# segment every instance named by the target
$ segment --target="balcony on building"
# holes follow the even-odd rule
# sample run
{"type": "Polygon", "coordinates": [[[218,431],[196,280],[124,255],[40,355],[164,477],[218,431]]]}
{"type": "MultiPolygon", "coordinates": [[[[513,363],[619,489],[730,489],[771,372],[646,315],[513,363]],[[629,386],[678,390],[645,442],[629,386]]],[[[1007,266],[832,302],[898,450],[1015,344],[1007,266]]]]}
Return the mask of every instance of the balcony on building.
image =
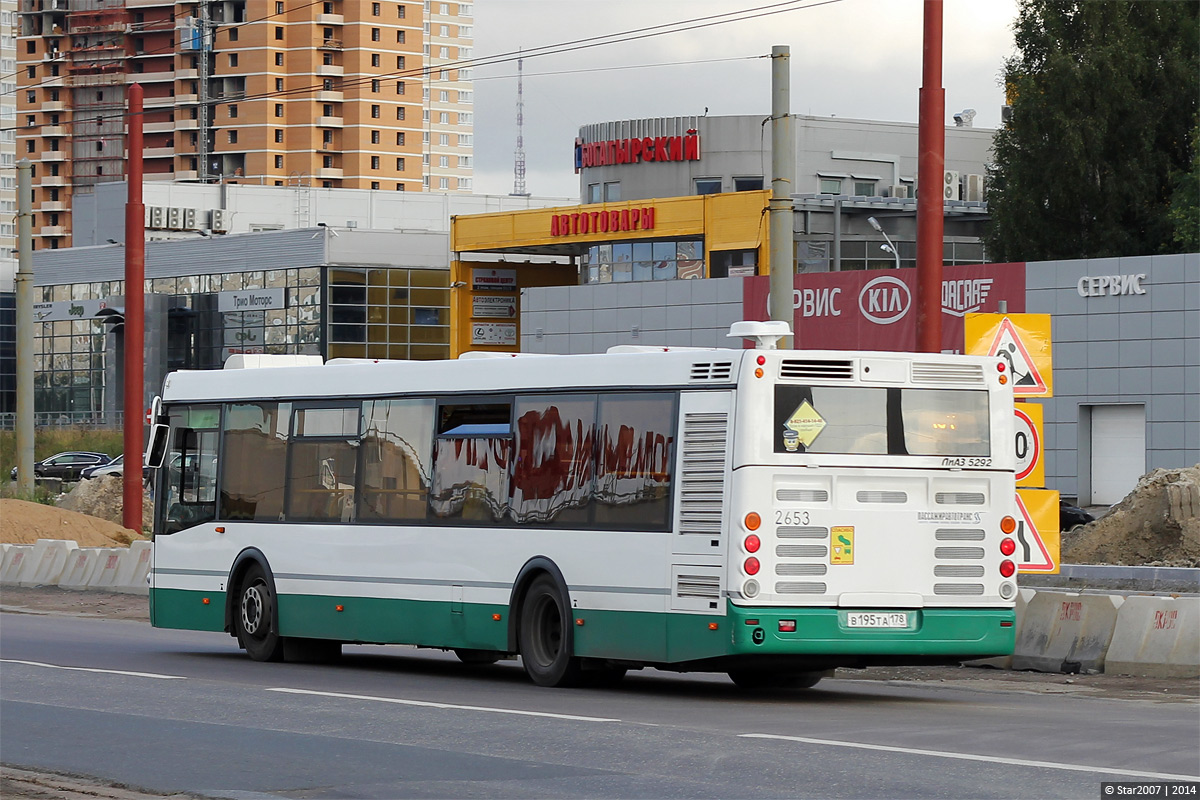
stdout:
{"type": "Polygon", "coordinates": [[[42,187],[69,186],[70,182],[69,177],[61,175],[43,175],[38,182],[42,187]]]}
{"type": "Polygon", "coordinates": [[[172,71],[157,71],[155,72],[144,72],[131,75],[131,79],[138,83],[145,85],[150,83],[173,82],[176,78],[176,74],[172,71]]]}
{"type": "Polygon", "coordinates": [[[173,107],[177,104],[178,98],[174,96],[166,95],[168,96],[144,96],[143,103],[144,108],[168,108],[173,107]]]}
{"type": "Polygon", "coordinates": [[[315,171],[315,177],[323,179],[339,179],[343,178],[343,169],[339,168],[317,168],[315,171]]]}
{"type": "Polygon", "coordinates": [[[330,65],[320,64],[315,66],[315,74],[318,76],[329,77],[344,76],[344,67],[341,65],[330,65]]]}
{"type": "Polygon", "coordinates": [[[39,212],[64,212],[68,210],[68,205],[62,201],[44,201],[35,210],[39,212]]]}
{"type": "Polygon", "coordinates": [[[342,91],[328,90],[319,90],[314,93],[314,99],[318,102],[344,102],[344,94],[342,91]]]}
{"type": "Polygon", "coordinates": [[[338,14],[332,14],[323,13],[316,15],[315,24],[322,25],[340,25],[344,24],[344,15],[338,14]]]}
{"type": "Polygon", "coordinates": [[[40,129],[39,134],[44,137],[59,137],[72,135],[71,132],[68,128],[61,125],[48,125],[40,129]]]}
{"type": "Polygon", "coordinates": [[[172,146],[167,146],[163,147],[152,147],[143,149],[143,157],[147,159],[160,158],[173,158],[175,154],[175,148],[172,146]]]}
{"type": "Polygon", "coordinates": [[[188,68],[177,69],[174,74],[175,78],[181,80],[198,79],[199,73],[198,69],[188,68]]]}
{"type": "Polygon", "coordinates": [[[67,155],[66,151],[60,150],[55,151],[49,150],[47,151],[43,151],[38,157],[39,162],[43,163],[58,162],[65,162],[67,159],[67,155]]]}
{"type": "Polygon", "coordinates": [[[344,122],[343,117],[321,116],[316,118],[315,124],[317,127],[344,128],[344,122]]]}
{"type": "Polygon", "coordinates": [[[62,101],[45,101],[39,107],[42,112],[49,112],[64,111],[66,108],[66,104],[62,101]]]}
{"type": "Polygon", "coordinates": [[[167,130],[198,130],[199,126],[199,121],[196,119],[176,119],[173,123],[173,127],[167,130]]]}
{"type": "Polygon", "coordinates": [[[65,235],[66,229],[60,225],[55,226],[44,226],[39,229],[37,233],[38,236],[47,237],[59,237],[65,235]]]}
{"type": "Polygon", "coordinates": [[[339,51],[343,50],[343,44],[342,40],[329,38],[331,39],[323,39],[318,45],[318,49],[325,50],[334,50],[339,51]]]}
{"type": "MultiPolygon", "coordinates": [[[[143,124],[143,131],[146,133],[160,133],[171,132],[175,130],[177,121],[172,120],[166,121],[145,121],[143,124]]],[[[196,122],[194,119],[190,121],[196,122]]]]}

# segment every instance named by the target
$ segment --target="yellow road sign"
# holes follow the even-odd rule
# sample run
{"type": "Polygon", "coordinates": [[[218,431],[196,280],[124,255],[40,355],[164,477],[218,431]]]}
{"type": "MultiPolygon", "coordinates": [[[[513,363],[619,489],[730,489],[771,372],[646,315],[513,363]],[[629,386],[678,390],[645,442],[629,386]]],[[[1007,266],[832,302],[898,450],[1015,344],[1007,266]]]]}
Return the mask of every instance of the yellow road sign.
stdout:
{"type": "Polygon", "coordinates": [[[1019,574],[1058,574],[1060,567],[1059,492],[1055,490],[1035,489],[1017,489],[1017,529],[1014,535],[1017,540],[1016,558],[1019,574]]]}
{"type": "Polygon", "coordinates": [[[970,313],[964,317],[964,353],[1000,357],[1008,362],[1008,372],[1011,377],[1015,398],[1052,397],[1052,354],[1051,319],[1049,314],[992,314],[970,313]]]}

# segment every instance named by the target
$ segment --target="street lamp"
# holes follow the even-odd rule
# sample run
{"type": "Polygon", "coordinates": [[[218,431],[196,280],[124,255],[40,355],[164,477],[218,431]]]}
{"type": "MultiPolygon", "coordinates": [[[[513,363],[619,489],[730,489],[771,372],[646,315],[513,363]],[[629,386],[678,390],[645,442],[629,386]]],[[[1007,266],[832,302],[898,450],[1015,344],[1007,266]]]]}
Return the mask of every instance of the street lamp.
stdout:
{"type": "Polygon", "coordinates": [[[885,252],[890,252],[893,256],[895,260],[895,268],[900,269],[900,256],[897,249],[879,223],[875,217],[871,216],[868,221],[872,228],[881,234],[887,243],[879,248],[885,252]]]}

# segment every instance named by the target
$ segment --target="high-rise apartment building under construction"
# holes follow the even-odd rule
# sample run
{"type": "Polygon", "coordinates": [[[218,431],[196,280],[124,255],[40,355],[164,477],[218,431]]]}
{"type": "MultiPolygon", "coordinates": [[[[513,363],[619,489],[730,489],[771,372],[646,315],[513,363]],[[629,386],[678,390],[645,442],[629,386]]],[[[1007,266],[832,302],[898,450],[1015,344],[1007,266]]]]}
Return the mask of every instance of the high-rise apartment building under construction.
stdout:
{"type": "MultiPolygon", "coordinates": [[[[471,191],[473,110],[470,70],[458,65],[471,57],[473,10],[467,3],[346,0],[19,0],[17,156],[34,162],[34,236],[36,249],[71,246],[71,198],[105,181],[123,180],[126,173],[126,94],[131,83],[143,86],[145,180],[226,182],[400,191],[471,191]]],[[[180,221],[181,227],[221,229],[221,219],[180,221]]]]}

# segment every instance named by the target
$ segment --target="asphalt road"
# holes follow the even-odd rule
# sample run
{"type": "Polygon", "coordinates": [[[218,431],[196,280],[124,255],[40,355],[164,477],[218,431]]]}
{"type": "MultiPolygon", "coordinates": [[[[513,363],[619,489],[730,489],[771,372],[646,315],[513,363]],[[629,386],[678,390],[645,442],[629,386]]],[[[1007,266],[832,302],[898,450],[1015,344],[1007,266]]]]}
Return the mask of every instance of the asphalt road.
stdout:
{"type": "Polygon", "coordinates": [[[825,681],[814,690],[770,695],[746,695],[722,676],[634,673],[617,689],[550,690],[531,686],[515,662],[469,668],[449,654],[403,648],[348,647],[340,664],[328,665],[251,663],[225,635],[150,629],[144,622],[3,614],[0,620],[0,761],[11,767],[86,775],[158,792],[237,798],[695,798],[1008,798],[1019,797],[1100,798],[1102,782],[1200,779],[1200,707],[1192,700],[1119,699],[1025,688],[846,680],[825,681]]]}

